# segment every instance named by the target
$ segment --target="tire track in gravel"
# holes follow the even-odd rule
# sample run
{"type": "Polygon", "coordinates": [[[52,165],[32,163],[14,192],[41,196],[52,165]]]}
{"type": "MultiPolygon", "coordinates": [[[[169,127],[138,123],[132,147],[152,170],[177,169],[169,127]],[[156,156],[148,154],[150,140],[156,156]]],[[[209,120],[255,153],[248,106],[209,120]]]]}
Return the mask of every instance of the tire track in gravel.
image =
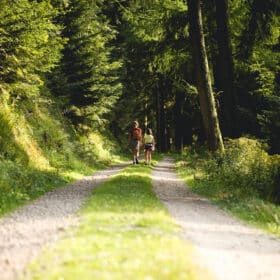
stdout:
{"type": "Polygon", "coordinates": [[[93,176],[87,176],[80,180],[62,187],[56,189],[42,196],[38,199],[12,213],[8,216],[0,219],[0,280],[8,280],[17,279],[21,274],[26,266],[32,259],[38,255],[42,247],[57,241],[64,231],[72,226],[78,225],[79,219],[76,213],[80,208],[85,200],[91,193],[94,188],[108,180],[112,176],[120,172],[128,163],[110,167],[109,169],[96,172],[93,176]]]}
{"type": "Polygon", "coordinates": [[[280,280],[280,239],[247,225],[228,215],[223,211],[204,198],[194,194],[190,190],[175,172],[174,163],[171,158],[166,158],[155,167],[152,174],[153,180],[153,188],[158,197],[163,203],[181,227],[183,238],[193,244],[196,252],[194,260],[198,265],[203,266],[213,273],[220,280],[254,280],[258,279],[273,280],[280,280]]]}

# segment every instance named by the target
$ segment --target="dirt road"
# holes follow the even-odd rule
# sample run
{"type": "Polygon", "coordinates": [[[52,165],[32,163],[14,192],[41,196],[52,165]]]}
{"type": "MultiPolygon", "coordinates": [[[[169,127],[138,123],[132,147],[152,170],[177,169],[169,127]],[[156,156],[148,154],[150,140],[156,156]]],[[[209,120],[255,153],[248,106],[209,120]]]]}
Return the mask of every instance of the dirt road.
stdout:
{"type": "MultiPolygon", "coordinates": [[[[273,280],[280,280],[280,240],[259,230],[253,228],[231,217],[205,199],[193,194],[179,178],[175,172],[173,160],[165,158],[152,172],[154,190],[159,198],[182,228],[182,238],[192,243],[196,250],[194,261],[201,266],[208,268],[219,280],[254,280],[258,279],[273,280]]],[[[92,189],[108,179],[113,175],[119,172],[124,166],[120,166],[98,172],[81,180],[49,193],[36,200],[5,218],[0,219],[0,280],[7,280],[15,279],[23,272],[24,268],[40,251],[42,247],[54,242],[64,234],[65,230],[78,223],[77,211],[85,200],[89,196],[92,189]]]]}

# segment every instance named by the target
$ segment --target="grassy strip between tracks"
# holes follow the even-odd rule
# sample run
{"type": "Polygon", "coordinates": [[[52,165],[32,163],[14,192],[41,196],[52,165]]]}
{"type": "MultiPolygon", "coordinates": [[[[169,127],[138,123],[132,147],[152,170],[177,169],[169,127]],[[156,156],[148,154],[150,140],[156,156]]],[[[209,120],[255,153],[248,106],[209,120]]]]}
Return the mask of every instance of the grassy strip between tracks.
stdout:
{"type": "Polygon", "coordinates": [[[141,165],[129,167],[95,190],[80,213],[81,222],[79,227],[67,233],[66,237],[50,248],[45,249],[41,255],[29,266],[28,271],[23,279],[117,279],[208,279],[212,279],[208,272],[200,268],[192,263],[193,250],[191,245],[180,239],[180,229],[175,223],[152,191],[151,168],[141,165]]]}

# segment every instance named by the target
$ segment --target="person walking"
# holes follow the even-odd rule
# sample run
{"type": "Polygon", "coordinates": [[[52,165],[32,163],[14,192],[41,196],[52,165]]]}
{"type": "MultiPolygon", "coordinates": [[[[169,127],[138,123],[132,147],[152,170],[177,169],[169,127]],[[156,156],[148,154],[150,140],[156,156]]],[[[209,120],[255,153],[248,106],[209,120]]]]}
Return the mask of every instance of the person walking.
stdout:
{"type": "Polygon", "coordinates": [[[150,165],[151,164],[152,152],[154,150],[155,146],[155,141],[154,137],[150,128],[149,129],[148,127],[147,132],[144,136],[144,141],[145,157],[145,163],[146,165],[150,165]]]}
{"type": "Polygon", "coordinates": [[[139,125],[138,121],[134,121],[133,124],[133,125],[129,132],[129,146],[132,152],[133,160],[133,164],[137,164],[139,163],[138,159],[139,155],[139,150],[141,145],[142,137],[142,130],[139,126],[139,125]]]}

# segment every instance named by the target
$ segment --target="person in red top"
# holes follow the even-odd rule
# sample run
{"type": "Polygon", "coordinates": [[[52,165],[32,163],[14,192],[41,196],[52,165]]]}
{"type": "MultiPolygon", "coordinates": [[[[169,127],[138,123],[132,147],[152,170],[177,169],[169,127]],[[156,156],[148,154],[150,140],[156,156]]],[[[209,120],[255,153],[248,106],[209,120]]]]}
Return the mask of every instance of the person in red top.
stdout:
{"type": "Polygon", "coordinates": [[[133,158],[133,164],[137,164],[139,163],[138,159],[140,146],[141,145],[142,137],[142,130],[140,127],[139,129],[139,125],[138,121],[134,121],[133,123],[133,127],[130,129],[129,134],[129,146],[132,152],[133,158]]]}

